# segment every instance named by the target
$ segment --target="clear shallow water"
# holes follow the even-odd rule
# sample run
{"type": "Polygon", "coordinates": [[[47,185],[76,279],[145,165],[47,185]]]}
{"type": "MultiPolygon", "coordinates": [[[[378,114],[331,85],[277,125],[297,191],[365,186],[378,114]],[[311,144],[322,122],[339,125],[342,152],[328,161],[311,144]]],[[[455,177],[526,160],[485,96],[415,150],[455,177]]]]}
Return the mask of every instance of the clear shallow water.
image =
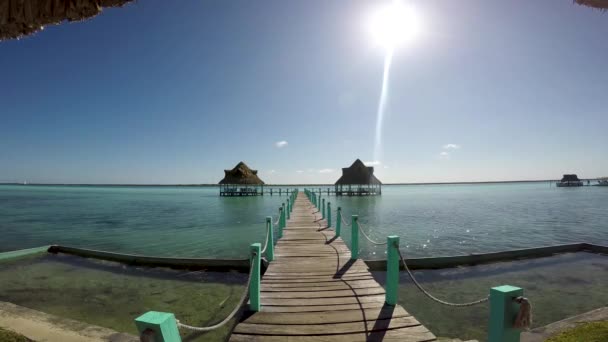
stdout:
{"type": "MultiPolygon", "coordinates": [[[[156,268],[133,267],[116,263],[58,254],[58,255],[47,254],[0,261],[0,301],[6,301],[55,315],[109,328],[122,332],[138,334],[133,319],[150,310],[174,313],[178,319],[189,324],[206,326],[214,324],[225,318],[239,302],[247,281],[247,275],[234,272],[217,273],[213,272],[193,272],[156,268]]],[[[182,331],[183,341],[225,341],[237,320],[233,320],[217,330],[205,333],[182,331]]]]}
{"type": "MultiPolygon", "coordinates": [[[[0,227],[3,237],[0,241],[0,251],[33,247],[52,243],[122,252],[166,256],[191,256],[225,258],[246,256],[249,243],[263,240],[265,216],[276,215],[279,205],[287,196],[219,197],[217,188],[187,187],[22,186],[0,185],[0,227]]],[[[382,197],[324,197],[331,202],[334,209],[341,206],[346,217],[357,212],[364,228],[374,239],[383,240],[388,234],[400,235],[402,248],[410,256],[429,256],[462,254],[575,242],[608,243],[608,187],[551,188],[548,183],[512,183],[506,184],[384,186],[382,197]]],[[[361,240],[361,255],[365,258],[384,258],[384,247],[376,247],[361,240]]],[[[343,238],[350,243],[349,227],[343,227],[343,238]]]]}
{"type": "MultiPolygon", "coordinates": [[[[534,328],[605,306],[608,301],[608,292],[605,287],[608,282],[608,256],[588,253],[570,253],[551,257],[441,270],[431,270],[415,271],[415,277],[426,289],[438,298],[454,302],[466,302],[482,298],[488,295],[491,287],[506,285],[518,286],[524,289],[524,294],[532,303],[532,327],[534,328]]],[[[450,307],[439,304],[425,297],[413,284],[405,272],[400,273],[399,303],[437,336],[486,341],[489,315],[489,304],[484,304],[462,308],[450,307]]],[[[374,272],[374,276],[384,285],[386,272],[374,272]]]]}

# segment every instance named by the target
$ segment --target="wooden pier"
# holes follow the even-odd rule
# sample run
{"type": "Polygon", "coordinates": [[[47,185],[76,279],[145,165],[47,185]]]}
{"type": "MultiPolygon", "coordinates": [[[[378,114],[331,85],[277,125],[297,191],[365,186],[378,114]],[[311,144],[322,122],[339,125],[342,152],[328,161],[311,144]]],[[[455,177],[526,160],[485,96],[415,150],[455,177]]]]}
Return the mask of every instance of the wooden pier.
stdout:
{"type": "Polygon", "coordinates": [[[325,220],[301,191],[295,200],[291,217],[283,231],[283,237],[277,241],[274,256],[261,281],[261,310],[257,312],[249,311],[244,314],[234,329],[230,341],[424,341],[435,341],[435,336],[399,305],[393,306],[385,304],[385,291],[375,280],[362,260],[351,260],[351,252],[342,239],[329,229],[325,220]]]}

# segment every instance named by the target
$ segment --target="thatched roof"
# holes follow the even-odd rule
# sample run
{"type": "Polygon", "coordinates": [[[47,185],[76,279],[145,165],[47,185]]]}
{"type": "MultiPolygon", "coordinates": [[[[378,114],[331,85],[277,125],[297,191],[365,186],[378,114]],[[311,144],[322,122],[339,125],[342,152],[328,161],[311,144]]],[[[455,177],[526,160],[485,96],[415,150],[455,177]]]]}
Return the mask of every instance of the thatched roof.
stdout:
{"type": "Polygon", "coordinates": [[[608,10],[608,0],[574,0],[574,2],[580,5],[581,5],[598,9],[605,11],[608,10]]]}
{"type": "Polygon", "coordinates": [[[19,38],[33,33],[42,29],[45,25],[56,24],[66,21],[81,21],[101,13],[103,8],[121,6],[133,0],[0,0],[0,40],[19,38]]]}
{"type": "Polygon", "coordinates": [[[580,181],[576,174],[564,174],[562,180],[560,181],[565,182],[569,182],[580,181]]]}
{"type": "Polygon", "coordinates": [[[257,185],[261,185],[265,184],[257,175],[258,170],[253,170],[248,167],[245,163],[241,161],[231,170],[224,170],[226,176],[218,184],[238,184],[257,185]]]}
{"type": "Polygon", "coordinates": [[[343,185],[354,184],[359,185],[382,184],[375,176],[373,173],[375,168],[366,166],[360,159],[357,159],[350,167],[346,168],[342,168],[343,175],[339,178],[335,184],[338,185],[342,184],[343,185]]]}

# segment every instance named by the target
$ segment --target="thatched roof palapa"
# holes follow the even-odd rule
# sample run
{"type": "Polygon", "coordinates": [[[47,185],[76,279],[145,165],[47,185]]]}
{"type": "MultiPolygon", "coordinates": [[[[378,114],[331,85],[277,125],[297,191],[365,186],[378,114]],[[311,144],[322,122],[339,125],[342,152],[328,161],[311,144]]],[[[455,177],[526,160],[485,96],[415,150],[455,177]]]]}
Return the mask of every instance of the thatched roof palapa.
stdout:
{"type": "Polygon", "coordinates": [[[564,174],[562,180],[560,181],[565,182],[573,182],[580,181],[576,174],[564,174]]]}
{"type": "Polygon", "coordinates": [[[226,176],[218,184],[232,184],[255,185],[261,185],[265,184],[257,175],[258,170],[253,170],[248,167],[245,163],[241,161],[231,170],[224,170],[226,176]]]}
{"type": "Polygon", "coordinates": [[[574,0],[574,2],[580,5],[581,5],[598,9],[604,11],[608,10],[608,0],[574,0]]]}
{"type": "Polygon", "coordinates": [[[357,159],[350,167],[346,168],[342,168],[343,175],[341,176],[335,184],[338,185],[342,184],[343,185],[353,184],[362,185],[369,185],[373,184],[378,185],[382,184],[380,180],[373,174],[375,168],[366,166],[360,159],[357,159]]]}
{"type": "Polygon", "coordinates": [[[58,24],[64,21],[81,21],[95,16],[101,12],[103,8],[114,7],[119,7],[133,0],[0,0],[0,40],[19,38],[31,34],[40,30],[46,25],[53,24],[58,24]]]}

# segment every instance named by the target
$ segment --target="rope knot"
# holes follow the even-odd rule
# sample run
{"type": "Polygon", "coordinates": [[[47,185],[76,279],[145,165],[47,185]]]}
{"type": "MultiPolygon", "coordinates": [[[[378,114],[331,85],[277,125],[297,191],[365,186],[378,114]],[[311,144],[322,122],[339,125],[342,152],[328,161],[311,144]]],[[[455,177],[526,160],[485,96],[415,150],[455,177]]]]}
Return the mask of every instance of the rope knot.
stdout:
{"type": "Polygon", "coordinates": [[[520,296],[515,298],[514,297],[514,301],[520,304],[519,310],[513,326],[519,329],[530,329],[532,319],[531,314],[531,304],[529,300],[524,297],[520,296]]]}

